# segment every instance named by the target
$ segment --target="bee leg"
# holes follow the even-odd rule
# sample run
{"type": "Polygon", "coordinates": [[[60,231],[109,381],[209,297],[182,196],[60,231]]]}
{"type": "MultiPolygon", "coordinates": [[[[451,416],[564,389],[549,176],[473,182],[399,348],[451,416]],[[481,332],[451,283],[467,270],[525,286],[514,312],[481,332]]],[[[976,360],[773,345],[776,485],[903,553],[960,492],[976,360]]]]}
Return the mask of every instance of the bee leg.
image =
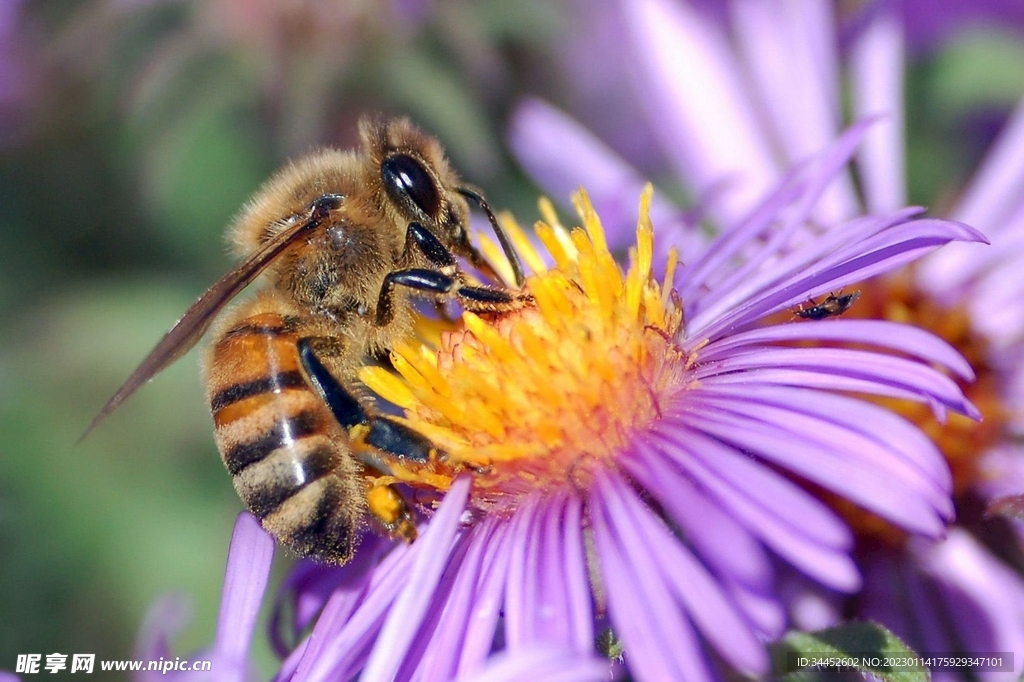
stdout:
{"type": "MultiPolygon", "coordinates": [[[[314,389],[328,406],[338,423],[352,435],[358,437],[362,443],[391,456],[418,462],[426,462],[438,454],[433,444],[425,437],[401,423],[383,415],[369,413],[351,391],[344,386],[324,365],[316,355],[317,337],[304,337],[297,342],[301,364],[314,389]]],[[[325,339],[326,343],[332,343],[333,339],[325,339]]]]}
{"type": "MultiPolygon", "coordinates": [[[[394,273],[395,278],[385,280],[378,303],[377,314],[378,326],[391,321],[391,287],[395,284],[402,284],[425,291],[441,294],[450,294],[459,298],[464,307],[475,312],[498,312],[517,308],[530,299],[528,294],[510,291],[502,288],[471,285],[465,283],[454,253],[431,232],[416,221],[408,225],[406,248],[414,247],[438,268],[432,279],[406,277],[404,281],[394,273]]],[[[471,249],[471,261],[478,267],[486,266],[486,270],[497,280],[497,275],[475,250],[471,249]]],[[[522,284],[521,265],[516,271],[517,283],[522,284]]]]}
{"type": "Polygon", "coordinates": [[[391,272],[385,278],[379,295],[375,318],[375,325],[384,327],[391,322],[394,314],[393,303],[393,290],[395,286],[404,286],[420,292],[444,296],[455,296],[467,310],[474,312],[499,312],[515,310],[520,308],[532,299],[529,295],[496,288],[464,284],[456,277],[434,270],[422,268],[409,268],[391,272]]]}
{"type": "Polygon", "coordinates": [[[455,255],[431,232],[417,222],[411,222],[407,228],[406,243],[406,250],[413,246],[426,257],[430,263],[449,273],[454,273],[457,267],[457,260],[455,255]]]}
{"type": "MultiPolygon", "coordinates": [[[[311,385],[328,406],[337,421],[346,431],[354,444],[363,446],[370,451],[363,455],[356,452],[367,468],[386,474],[386,465],[371,453],[378,452],[388,456],[424,463],[444,456],[429,439],[401,423],[388,417],[368,412],[355,396],[329,371],[316,355],[316,346],[322,343],[328,345],[335,343],[334,339],[322,339],[315,337],[304,337],[297,342],[301,364],[311,385]]],[[[414,517],[410,507],[396,485],[368,485],[366,492],[367,506],[372,516],[391,534],[411,542],[416,536],[414,517]]]]}
{"type": "MultiPolygon", "coordinates": [[[[457,269],[458,262],[453,252],[447,247],[431,232],[415,221],[408,225],[406,248],[414,246],[434,265],[443,273],[459,277],[461,273],[457,269]]],[[[467,243],[464,248],[472,265],[495,281],[500,281],[500,277],[489,262],[485,260],[477,250],[467,243]]],[[[511,261],[517,284],[520,288],[525,280],[522,271],[522,267],[517,258],[511,261]]],[[[515,252],[511,251],[512,256],[516,256],[515,252]]],[[[502,244],[508,243],[506,238],[502,244]]],[[[501,235],[500,228],[496,228],[501,235]]]]}
{"type": "Polygon", "coordinates": [[[410,543],[416,539],[418,534],[411,505],[396,485],[375,485],[370,480],[376,475],[387,474],[388,472],[368,463],[364,463],[366,485],[365,496],[367,507],[373,520],[381,526],[388,535],[400,538],[410,543]]]}
{"type": "MultiPolygon", "coordinates": [[[[455,189],[467,198],[477,203],[485,213],[503,250],[508,261],[512,268],[516,284],[520,289],[524,285],[525,277],[521,261],[510,240],[505,232],[499,224],[494,214],[480,192],[471,187],[463,186],[455,189]]],[[[498,279],[492,268],[473,247],[466,244],[473,265],[483,270],[488,270],[494,278],[498,279]]]]}

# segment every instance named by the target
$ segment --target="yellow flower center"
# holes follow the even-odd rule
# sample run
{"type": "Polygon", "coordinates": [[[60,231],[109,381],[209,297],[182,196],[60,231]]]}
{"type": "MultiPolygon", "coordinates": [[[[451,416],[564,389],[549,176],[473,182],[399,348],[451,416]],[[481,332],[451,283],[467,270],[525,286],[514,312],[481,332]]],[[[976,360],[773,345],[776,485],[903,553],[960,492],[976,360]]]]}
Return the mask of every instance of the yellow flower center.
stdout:
{"type": "MultiPolygon", "coordinates": [[[[502,222],[532,272],[525,285],[535,304],[515,313],[481,316],[465,312],[454,330],[425,334],[426,340],[396,348],[392,358],[398,377],[379,368],[364,368],[360,378],[377,393],[404,409],[404,422],[432,440],[446,455],[430,469],[394,467],[394,480],[443,489],[460,470],[474,472],[474,507],[488,511],[511,510],[526,494],[589,486],[596,468],[614,466],[617,455],[660,414],[664,400],[680,385],[687,365],[673,341],[682,324],[682,308],[671,292],[672,258],[663,284],[654,279],[652,271],[653,231],[649,218],[650,187],[642,195],[636,246],[630,250],[630,267],[624,272],[608,250],[600,220],[583,192],[575,199],[584,227],[565,230],[547,201],[540,204],[545,221],[536,224],[536,234],[556,264],[549,268],[511,217],[502,222]]],[[[500,263],[494,245],[486,240],[482,248],[491,259],[500,263]]]]}

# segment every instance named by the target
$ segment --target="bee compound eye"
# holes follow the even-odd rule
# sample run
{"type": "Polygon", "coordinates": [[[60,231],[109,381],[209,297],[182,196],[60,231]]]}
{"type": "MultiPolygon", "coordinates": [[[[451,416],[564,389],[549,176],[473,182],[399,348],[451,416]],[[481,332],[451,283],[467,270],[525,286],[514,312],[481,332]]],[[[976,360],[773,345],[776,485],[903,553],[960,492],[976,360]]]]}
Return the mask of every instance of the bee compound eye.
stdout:
{"type": "Polygon", "coordinates": [[[427,216],[436,220],[440,211],[441,199],[437,188],[431,175],[417,159],[405,154],[395,154],[382,161],[381,172],[386,190],[395,201],[404,205],[410,201],[427,216]]]}

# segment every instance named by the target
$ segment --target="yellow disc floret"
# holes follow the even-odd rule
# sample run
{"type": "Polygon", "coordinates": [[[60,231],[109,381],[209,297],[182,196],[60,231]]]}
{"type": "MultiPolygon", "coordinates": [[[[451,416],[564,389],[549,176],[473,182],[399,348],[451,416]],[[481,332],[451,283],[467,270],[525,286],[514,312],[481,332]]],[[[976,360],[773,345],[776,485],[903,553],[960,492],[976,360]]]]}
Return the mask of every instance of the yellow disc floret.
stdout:
{"type": "MultiPolygon", "coordinates": [[[[671,257],[663,283],[656,280],[652,272],[653,230],[649,219],[650,187],[642,195],[636,245],[630,251],[630,267],[624,272],[609,251],[602,225],[584,192],[575,198],[584,227],[567,230],[556,219],[549,203],[541,202],[545,221],[537,224],[535,233],[555,264],[550,269],[511,217],[502,220],[527,265],[533,270],[525,285],[535,304],[515,313],[487,316],[464,313],[456,330],[441,333],[432,343],[409,344],[396,349],[392,359],[399,376],[372,367],[362,371],[362,380],[383,397],[405,409],[405,422],[432,440],[444,453],[444,469],[474,471],[474,502],[479,509],[506,509],[529,492],[589,486],[595,467],[613,466],[617,455],[660,414],[662,403],[680,384],[686,366],[674,340],[683,323],[681,307],[669,287],[676,259],[671,257]]],[[[444,489],[449,474],[433,472],[429,482],[422,471],[394,468],[395,479],[444,489]]],[[[484,243],[484,253],[494,253],[493,245],[484,243]]]]}

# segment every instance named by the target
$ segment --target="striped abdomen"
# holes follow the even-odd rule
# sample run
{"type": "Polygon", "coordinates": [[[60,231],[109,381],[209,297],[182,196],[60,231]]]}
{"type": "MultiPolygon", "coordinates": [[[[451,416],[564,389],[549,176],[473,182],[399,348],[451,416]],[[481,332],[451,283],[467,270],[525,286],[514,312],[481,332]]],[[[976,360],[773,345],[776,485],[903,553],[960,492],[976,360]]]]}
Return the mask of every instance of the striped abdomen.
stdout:
{"type": "Polygon", "coordinates": [[[336,563],[345,563],[351,556],[364,502],[360,468],[349,454],[346,436],[323,401],[307,384],[300,364],[296,320],[277,313],[263,312],[232,323],[218,338],[205,359],[208,396],[216,428],[216,441],[226,467],[233,476],[236,490],[251,512],[260,518],[265,529],[296,552],[336,563]]]}

